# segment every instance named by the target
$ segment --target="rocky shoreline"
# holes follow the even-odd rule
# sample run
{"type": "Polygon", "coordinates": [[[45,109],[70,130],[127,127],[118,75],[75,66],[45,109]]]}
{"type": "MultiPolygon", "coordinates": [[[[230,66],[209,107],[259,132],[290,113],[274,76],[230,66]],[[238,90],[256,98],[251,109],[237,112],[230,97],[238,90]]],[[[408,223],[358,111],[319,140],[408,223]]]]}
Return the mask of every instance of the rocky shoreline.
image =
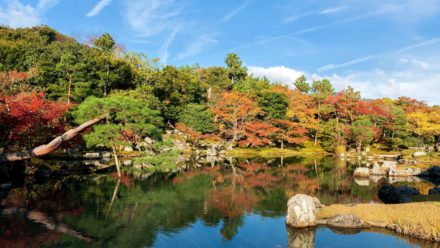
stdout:
{"type": "MultiPolygon", "coordinates": [[[[416,208],[428,206],[435,210],[434,216],[440,213],[440,204],[428,203],[396,204],[398,205],[371,204],[323,206],[317,198],[302,194],[298,194],[290,198],[287,205],[288,209],[286,217],[286,222],[287,226],[295,228],[308,228],[322,226],[326,226],[331,228],[346,229],[355,229],[384,228],[400,234],[415,238],[438,242],[440,241],[440,232],[432,234],[432,230],[424,230],[425,226],[419,224],[425,220],[417,220],[416,216],[415,218],[408,217],[410,222],[412,218],[413,223],[408,223],[414,227],[419,228],[411,228],[404,222],[396,221],[396,224],[389,220],[377,220],[377,215],[369,219],[352,213],[356,212],[363,213],[371,211],[374,216],[374,211],[379,208],[416,208]]],[[[435,219],[429,219],[428,221],[435,221],[435,219]]],[[[409,211],[408,215],[413,214],[409,211]]],[[[430,212],[430,209],[425,210],[430,212]]]]}

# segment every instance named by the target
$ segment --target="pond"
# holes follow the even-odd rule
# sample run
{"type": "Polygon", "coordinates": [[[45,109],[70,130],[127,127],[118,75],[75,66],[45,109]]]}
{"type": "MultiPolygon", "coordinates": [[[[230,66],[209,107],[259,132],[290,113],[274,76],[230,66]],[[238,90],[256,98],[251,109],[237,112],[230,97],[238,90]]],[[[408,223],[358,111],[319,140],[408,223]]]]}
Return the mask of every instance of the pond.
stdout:
{"type": "MultiPolygon", "coordinates": [[[[200,167],[189,165],[187,171],[174,175],[149,176],[141,175],[125,175],[119,180],[114,173],[80,176],[67,176],[44,181],[36,181],[31,178],[15,181],[10,189],[1,191],[0,247],[211,247],[429,247],[435,244],[395,235],[383,230],[370,230],[356,233],[324,228],[295,230],[285,226],[286,203],[290,195],[301,193],[317,196],[323,204],[380,202],[377,192],[383,180],[355,181],[351,176],[355,165],[330,158],[308,158],[294,157],[290,158],[262,159],[264,158],[226,160],[213,166],[208,165],[200,167]]],[[[430,182],[416,179],[409,182],[392,182],[416,187],[423,193],[434,185],[430,182]]]]}

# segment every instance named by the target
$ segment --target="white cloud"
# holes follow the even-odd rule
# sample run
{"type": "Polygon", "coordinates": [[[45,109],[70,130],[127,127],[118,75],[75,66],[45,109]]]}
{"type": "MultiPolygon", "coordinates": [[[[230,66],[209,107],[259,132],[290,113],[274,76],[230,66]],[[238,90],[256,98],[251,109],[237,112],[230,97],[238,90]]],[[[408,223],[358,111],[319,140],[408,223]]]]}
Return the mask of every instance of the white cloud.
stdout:
{"type": "Polygon", "coordinates": [[[228,21],[234,17],[238,14],[249,5],[252,1],[247,1],[240,5],[236,8],[231,11],[221,19],[220,23],[223,23],[228,21]]]}
{"type": "Polygon", "coordinates": [[[339,12],[347,8],[345,7],[341,6],[343,7],[336,7],[325,9],[321,11],[320,12],[321,15],[331,14],[339,12]]]}
{"type": "MultiPolygon", "coordinates": [[[[319,74],[312,74],[284,66],[266,67],[248,66],[249,74],[260,77],[266,77],[273,82],[279,82],[294,88],[293,83],[299,76],[304,75],[311,81],[327,78],[331,81],[337,91],[341,91],[349,85],[360,91],[363,97],[371,99],[376,98],[397,98],[401,96],[405,96],[425,101],[432,105],[440,105],[440,97],[437,96],[440,91],[440,68],[430,68],[430,70],[420,70],[419,65],[413,64],[409,64],[408,68],[393,70],[380,70],[356,71],[345,74],[340,74],[336,73],[326,76],[319,74]]],[[[407,61],[412,61],[415,59],[407,59],[407,61]]]]}
{"type": "Polygon", "coordinates": [[[185,48],[181,53],[177,55],[177,59],[182,59],[193,56],[198,54],[211,45],[219,43],[217,39],[215,39],[215,35],[209,34],[205,34],[197,37],[195,39],[192,43],[188,44],[185,48]]]}
{"type": "Polygon", "coordinates": [[[143,36],[152,36],[166,30],[172,30],[179,22],[178,18],[181,12],[181,6],[174,0],[151,0],[147,1],[143,0],[123,0],[126,6],[125,17],[128,23],[137,34],[143,36]]]}
{"type": "Polygon", "coordinates": [[[307,11],[309,12],[305,12],[301,14],[288,16],[284,18],[284,22],[286,23],[290,23],[300,19],[306,17],[316,14],[316,12],[312,11],[307,11]]]}
{"type": "MultiPolygon", "coordinates": [[[[392,98],[396,98],[400,96],[406,96],[426,101],[430,104],[440,104],[440,99],[438,96],[438,92],[440,92],[440,73],[422,71],[415,69],[409,69],[407,70],[398,70],[390,71],[376,70],[360,72],[354,72],[346,75],[334,74],[329,77],[337,90],[341,90],[345,88],[349,85],[360,91],[365,98],[381,98],[385,97],[392,98]]],[[[320,78],[321,76],[315,74],[311,78],[320,78]]]]}
{"type": "Polygon", "coordinates": [[[263,67],[253,66],[249,66],[248,69],[248,73],[255,76],[260,77],[265,77],[269,79],[270,81],[278,83],[282,83],[287,85],[292,86],[294,81],[301,76],[305,74],[304,72],[283,66],[263,67]]]}
{"type": "Polygon", "coordinates": [[[2,6],[0,3],[0,24],[8,26],[14,28],[25,27],[29,27],[39,25],[44,22],[44,15],[51,7],[55,6],[59,2],[56,0],[39,0],[35,6],[28,4],[24,4],[19,0],[6,0],[6,6],[2,6]]]}
{"type": "Polygon", "coordinates": [[[177,35],[181,30],[182,29],[180,25],[179,25],[175,27],[174,28],[165,41],[159,50],[159,57],[162,64],[167,64],[168,59],[169,55],[169,49],[172,44],[174,41],[177,35]]]}
{"type": "Polygon", "coordinates": [[[111,0],[101,0],[87,13],[87,17],[92,17],[98,15],[105,7],[111,3],[111,0]]]}

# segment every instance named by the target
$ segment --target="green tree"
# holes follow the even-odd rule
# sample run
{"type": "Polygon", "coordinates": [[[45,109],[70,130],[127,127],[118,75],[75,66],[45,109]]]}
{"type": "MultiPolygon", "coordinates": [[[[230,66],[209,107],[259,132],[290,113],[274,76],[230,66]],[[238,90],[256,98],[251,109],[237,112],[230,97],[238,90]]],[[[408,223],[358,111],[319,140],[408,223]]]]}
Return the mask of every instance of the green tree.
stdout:
{"type": "Polygon", "coordinates": [[[105,98],[89,97],[82,103],[78,107],[73,113],[76,123],[81,123],[99,116],[105,116],[105,123],[92,126],[92,131],[84,136],[88,148],[103,146],[110,148],[113,153],[119,176],[120,176],[119,160],[116,153],[118,146],[123,146],[132,145],[142,141],[143,138],[147,136],[157,139],[161,138],[162,131],[161,129],[162,121],[158,111],[152,110],[145,106],[142,102],[126,96],[112,96],[105,98]]]}
{"type": "Polygon", "coordinates": [[[114,49],[116,43],[111,35],[107,33],[105,33],[102,35],[94,41],[94,44],[95,46],[103,51],[108,52],[112,52],[114,49]]]}
{"type": "Polygon", "coordinates": [[[246,79],[247,75],[247,70],[246,68],[242,66],[242,62],[238,55],[233,53],[229,53],[231,54],[228,54],[225,60],[227,67],[226,72],[227,70],[228,77],[231,81],[231,84],[234,84],[236,82],[246,79]]]}
{"type": "Polygon", "coordinates": [[[265,112],[265,119],[285,119],[286,117],[287,112],[288,108],[288,100],[286,95],[282,93],[270,92],[260,93],[258,103],[260,108],[265,112]]]}
{"type": "Polygon", "coordinates": [[[297,79],[296,80],[294,83],[295,87],[302,93],[307,94],[311,91],[311,87],[307,81],[306,82],[306,77],[303,75],[297,79]]]}
{"type": "Polygon", "coordinates": [[[206,133],[214,132],[216,129],[214,125],[213,117],[213,113],[208,109],[206,105],[200,104],[194,104],[192,103],[185,106],[179,116],[178,121],[184,124],[194,130],[199,132],[206,133]]]}
{"type": "Polygon", "coordinates": [[[73,81],[78,78],[81,69],[85,66],[83,63],[79,63],[76,57],[71,53],[67,53],[62,56],[60,61],[56,66],[57,71],[59,71],[63,76],[64,77],[61,77],[67,81],[67,102],[69,103],[71,102],[72,94],[72,88],[74,83],[73,81]]]}
{"type": "Polygon", "coordinates": [[[351,126],[351,132],[353,140],[356,142],[356,147],[359,154],[362,150],[362,146],[365,145],[369,144],[373,141],[374,137],[374,133],[373,128],[374,126],[369,117],[370,116],[361,116],[353,122],[351,126]]]}

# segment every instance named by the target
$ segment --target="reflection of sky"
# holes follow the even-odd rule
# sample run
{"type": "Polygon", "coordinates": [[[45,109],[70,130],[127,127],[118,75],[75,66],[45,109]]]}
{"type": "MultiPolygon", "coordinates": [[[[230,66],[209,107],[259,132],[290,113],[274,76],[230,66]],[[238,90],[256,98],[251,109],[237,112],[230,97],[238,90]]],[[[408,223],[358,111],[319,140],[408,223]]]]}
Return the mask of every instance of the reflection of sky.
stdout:
{"type": "MultiPolygon", "coordinates": [[[[196,222],[191,226],[177,233],[159,233],[153,247],[207,247],[211,248],[220,247],[287,247],[288,243],[284,217],[272,218],[264,217],[254,214],[244,216],[244,224],[238,228],[238,232],[231,241],[223,238],[220,232],[223,225],[222,221],[216,226],[207,226],[200,220],[196,222]]],[[[369,232],[363,232],[352,235],[344,235],[338,234],[326,228],[319,228],[316,234],[315,247],[351,247],[362,248],[379,247],[383,248],[390,247],[411,247],[409,244],[395,236],[392,236],[379,233],[369,232]]]]}

